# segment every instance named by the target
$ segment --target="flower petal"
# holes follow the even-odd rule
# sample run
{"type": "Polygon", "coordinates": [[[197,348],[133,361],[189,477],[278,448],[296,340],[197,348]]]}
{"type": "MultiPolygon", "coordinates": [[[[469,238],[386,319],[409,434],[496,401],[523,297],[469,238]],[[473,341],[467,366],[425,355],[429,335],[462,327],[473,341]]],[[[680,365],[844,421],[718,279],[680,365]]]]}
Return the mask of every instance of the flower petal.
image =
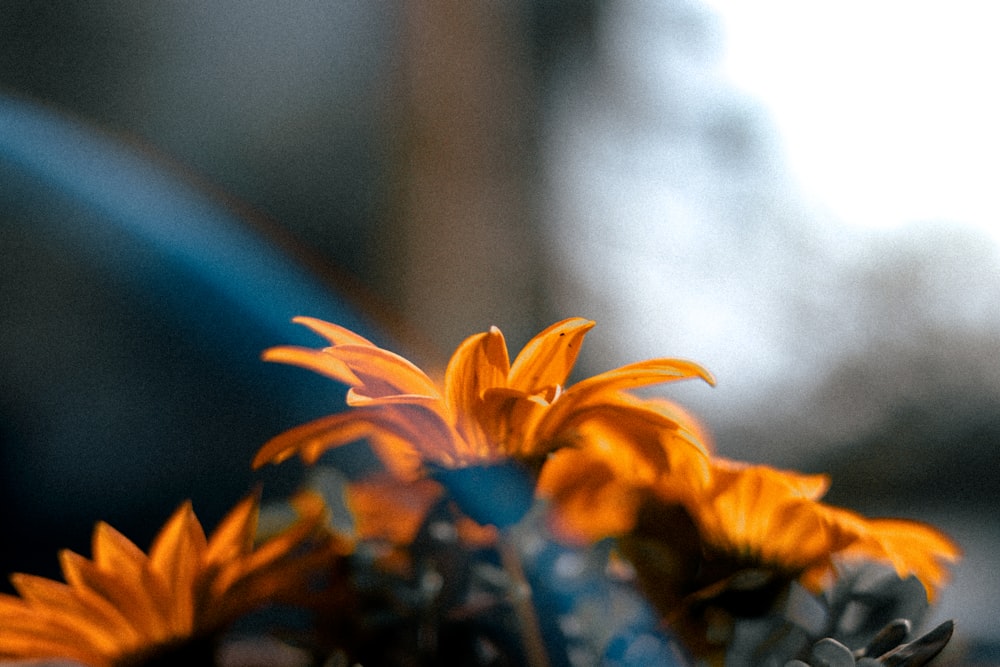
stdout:
{"type": "Polygon", "coordinates": [[[170,588],[172,596],[172,619],[174,626],[182,628],[189,633],[194,629],[196,604],[195,593],[197,581],[207,548],[205,534],[193,511],[190,501],[186,501],[170,518],[154,539],[149,554],[151,568],[170,588]]]}
{"type": "Polygon", "coordinates": [[[505,387],[510,366],[505,339],[499,329],[493,327],[488,331],[472,336],[463,341],[452,355],[445,373],[445,399],[457,414],[478,402],[485,390],[496,387],[505,387]]]}
{"type": "Polygon", "coordinates": [[[590,448],[578,449],[566,448],[554,453],[546,462],[540,474],[537,485],[537,495],[550,501],[549,525],[555,536],[563,542],[573,545],[585,545],[609,537],[623,534],[634,526],[641,498],[637,487],[621,476],[610,461],[590,448]]]}
{"type": "Polygon", "coordinates": [[[208,541],[203,562],[208,566],[234,562],[252,551],[257,524],[259,505],[258,494],[251,494],[231,509],[217,526],[208,541]]]}
{"type": "Polygon", "coordinates": [[[347,344],[375,346],[369,340],[356,333],[338,325],[315,318],[304,316],[297,316],[292,319],[293,323],[301,324],[307,327],[316,333],[325,338],[334,346],[347,344]]]}
{"type": "Polygon", "coordinates": [[[447,418],[467,442],[474,443],[477,449],[487,448],[489,443],[483,442],[484,437],[483,429],[476,417],[480,412],[484,392],[493,388],[506,386],[509,363],[505,339],[499,329],[493,327],[489,331],[469,337],[457,349],[450,360],[445,373],[445,400],[448,410],[447,418]]]}
{"type": "Polygon", "coordinates": [[[350,386],[357,386],[361,384],[361,380],[352,372],[344,362],[323,350],[319,350],[294,346],[280,346],[265,350],[261,356],[264,361],[288,364],[301,367],[350,386]]]}
{"type": "Polygon", "coordinates": [[[400,394],[409,394],[433,397],[440,397],[437,386],[426,374],[411,362],[399,355],[384,349],[367,345],[340,345],[323,350],[327,354],[343,362],[361,382],[352,385],[358,393],[371,397],[381,397],[400,394]]]}
{"type": "Polygon", "coordinates": [[[529,341],[517,356],[510,369],[508,386],[529,393],[539,393],[547,388],[564,385],[577,359],[583,339],[595,322],[581,318],[570,318],[552,325],[538,334],[529,341]]]}
{"type": "Polygon", "coordinates": [[[254,470],[269,462],[277,464],[296,454],[304,455],[306,451],[313,452],[322,451],[368,437],[372,430],[371,422],[358,416],[353,411],[331,415],[300,425],[282,433],[266,442],[258,452],[252,463],[254,470]]]}
{"type": "Polygon", "coordinates": [[[565,394],[572,393],[576,401],[583,401],[599,393],[611,392],[686,379],[701,378],[714,387],[715,380],[711,373],[696,363],[679,359],[657,358],[631,364],[584,379],[568,388],[565,394]]]}
{"type": "MultiPolygon", "coordinates": [[[[96,650],[109,655],[114,654],[116,647],[126,644],[138,645],[142,638],[118,610],[101,597],[86,594],[65,584],[41,577],[24,574],[13,574],[11,580],[21,598],[37,610],[50,610],[55,613],[64,632],[75,637],[82,644],[89,644],[96,650]]],[[[3,651],[5,632],[0,632],[0,655],[3,651]]],[[[10,619],[4,614],[5,627],[10,619]]]]}
{"type": "Polygon", "coordinates": [[[102,598],[119,610],[133,628],[149,642],[163,641],[172,635],[172,626],[168,619],[159,615],[159,606],[150,600],[146,591],[140,590],[117,578],[114,573],[103,571],[90,561],[69,550],[62,550],[59,554],[59,560],[67,582],[75,589],[82,590],[102,598]]]}
{"type": "Polygon", "coordinates": [[[841,552],[842,556],[855,559],[871,558],[889,563],[900,577],[915,576],[924,586],[930,603],[935,600],[938,590],[948,581],[949,573],[946,564],[956,562],[961,555],[961,549],[949,538],[932,527],[917,521],[885,518],[867,519],[841,508],[830,508],[830,512],[835,512],[838,521],[852,523],[861,534],[860,538],[841,552]]]}

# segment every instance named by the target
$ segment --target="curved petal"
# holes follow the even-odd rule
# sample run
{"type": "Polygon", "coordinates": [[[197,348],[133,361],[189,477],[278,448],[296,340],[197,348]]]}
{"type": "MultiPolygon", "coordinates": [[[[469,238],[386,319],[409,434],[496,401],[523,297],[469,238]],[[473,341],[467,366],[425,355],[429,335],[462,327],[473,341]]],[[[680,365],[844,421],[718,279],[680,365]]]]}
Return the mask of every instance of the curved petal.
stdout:
{"type": "Polygon", "coordinates": [[[357,386],[361,384],[361,380],[351,371],[345,363],[322,350],[293,346],[280,346],[265,350],[262,354],[263,361],[282,363],[301,367],[312,371],[350,386],[357,386]]]}
{"type": "Polygon", "coordinates": [[[508,386],[530,393],[538,393],[549,387],[564,385],[577,359],[585,335],[596,324],[592,321],[581,318],[570,318],[552,325],[538,334],[529,341],[517,356],[510,368],[508,386]]]}
{"type": "Polygon", "coordinates": [[[321,447],[327,449],[365,438],[371,431],[371,424],[351,412],[330,415],[295,427],[282,433],[266,442],[257,453],[251,465],[255,470],[268,462],[277,464],[304,450],[321,447]]]}
{"type": "Polygon", "coordinates": [[[347,393],[346,402],[349,407],[368,407],[386,405],[419,405],[439,413],[444,418],[447,411],[441,397],[415,394],[397,394],[375,397],[368,396],[351,387],[347,393]]]}
{"type": "Polygon", "coordinates": [[[301,324],[307,327],[316,333],[325,338],[334,346],[347,344],[375,346],[372,342],[356,333],[338,325],[315,318],[304,316],[297,316],[292,319],[293,323],[301,324]]]}
{"type": "Polygon", "coordinates": [[[623,390],[686,379],[701,378],[710,385],[715,385],[715,380],[711,373],[695,362],[679,359],[657,358],[631,364],[584,379],[568,388],[564,394],[572,394],[577,401],[582,401],[596,394],[623,390]]]}
{"type": "Polygon", "coordinates": [[[665,409],[664,402],[639,398],[623,392],[611,392],[592,396],[589,401],[576,401],[574,396],[567,393],[558,399],[555,406],[543,416],[532,439],[536,448],[551,449],[585,428],[602,428],[611,433],[615,433],[623,446],[629,446],[643,456],[656,468],[665,471],[669,466],[663,446],[663,436],[677,434],[704,457],[708,457],[709,449],[699,438],[700,426],[677,420],[687,417],[685,412],[665,409]]]}
{"type": "Polygon", "coordinates": [[[757,470],[752,474],[768,476],[768,485],[782,488],[791,496],[800,497],[815,500],[819,499],[828,491],[831,481],[829,475],[820,473],[812,474],[801,473],[796,471],[775,468],[717,457],[712,460],[714,475],[720,480],[723,476],[738,477],[741,471],[753,468],[757,470]]]}
{"type": "Polygon", "coordinates": [[[445,400],[449,412],[448,419],[467,442],[474,443],[477,449],[487,449],[492,443],[485,442],[483,430],[476,416],[480,414],[483,395],[489,389],[505,386],[509,369],[509,362],[505,340],[499,329],[492,327],[489,331],[469,337],[457,348],[450,360],[445,373],[445,400]]]}
{"type": "Polygon", "coordinates": [[[544,435],[539,435],[540,439],[550,438],[553,432],[562,428],[561,424],[573,418],[573,413],[577,413],[595,404],[622,403],[622,391],[649,385],[699,377],[714,385],[714,379],[710,373],[695,363],[676,359],[653,359],[632,364],[585,379],[571,386],[553,401],[553,405],[539,430],[544,431],[544,435]]]}
{"type": "Polygon", "coordinates": [[[423,371],[404,357],[378,347],[363,345],[340,345],[324,349],[324,353],[341,361],[360,379],[360,383],[354,384],[355,390],[369,397],[381,397],[399,394],[410,394],[436,397],[440,396],[437,386],[423,371]]]}
{"type": "Polygon", "coordinates": [[[289,430],[268,441],[257,454],[253,463],[255,468],[269,462],[278,463],[297,453],[308,463],[314,463],[326,450],[367,438],[378,457],[388,469],[403,478],[413,477],[420,468],[422,459],[446,464],[465,454],[457,447],[455,434],[436,412],[418,405],[380,405],[369,408],[359,407],[346,412],[327,416],[289,430]]]}
{"type": "Polygon", "coordinates": [[[518,390],[506,388],[494,388],[486,391],[480,404],[473,415],[489,441],[492,454],[510,456],[523,460],[544,454],[537,445],[535,434],[537,427],[550,407],[544,399],[537,395],[528,395],[518,390]]]}

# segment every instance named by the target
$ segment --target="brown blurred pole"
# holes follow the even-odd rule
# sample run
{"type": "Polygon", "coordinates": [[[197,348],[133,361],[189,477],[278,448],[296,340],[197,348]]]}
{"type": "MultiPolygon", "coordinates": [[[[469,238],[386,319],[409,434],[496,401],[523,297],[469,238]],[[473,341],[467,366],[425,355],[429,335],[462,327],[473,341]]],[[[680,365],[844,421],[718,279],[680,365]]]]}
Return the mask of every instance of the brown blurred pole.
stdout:
{"type": "Polygon", "coordinates": [[[400,136],[396,146],[395,202],[383,253],[386,288],[406,316],[443,349],[450,349],[463,337],[496,324],[517,341],[533,330],[540,272],[529,175],[535,158],[532,129],[535,106],[521,3],[409,0],[405,6],[398,96],[400,136]]]}

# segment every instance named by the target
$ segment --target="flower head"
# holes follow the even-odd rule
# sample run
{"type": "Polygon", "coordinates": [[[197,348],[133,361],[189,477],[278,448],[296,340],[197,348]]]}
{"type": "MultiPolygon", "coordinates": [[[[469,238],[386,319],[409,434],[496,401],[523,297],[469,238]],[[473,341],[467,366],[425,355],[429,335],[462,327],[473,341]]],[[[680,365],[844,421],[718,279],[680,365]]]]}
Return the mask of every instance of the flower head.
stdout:
{"type": "MultiPolygon", "coordinates": [[[[710,588],[742,569],[762,569],[776,574],[783,580],[797,579],[806,588],[817,593],[834,581],[841,565],[855,561],[877,561],[892,565],[900,577],[917,576],[931,600],[948,577],[945,564],[957,560],[959,549],[942,533],[922,523],[901,519],[871,519],[819,501],[830,485],[827,475],[811,475],[713,457],[707,485],[689,486],[678,494],[676,480],[670,480],[654,493],[654,502],[679,505],[691,519],[701,546],[700,585],[710,588]]],[[[668,530],[659,538],[668,541],[672,538],[668,530]]]]}
{"type": "Polygon", "coordinates": [[[834,520],[816,501],[829,487],[829,479],[823,475],[805,475],[761,465],[747,465],[715,458],[711,473],[711,482],[701,494],[683,503],[697,527],[706,557],[730,559],[744,566],[772,568],[811,582],[832,567],[831,560],[833,554],[843,549],[855,539],[853,532],[834,520]]]}
{"type": "Polygon", "coordinates": [[[14,574],[11,578],[19,596],[0,594],[0,659],[72,659],[93,667],[110,667],[175,644],[212,635],[242,615],[273,600],[293,597],[305,589],[306,580],[336,552],[328,534],[318,542],[311,539],[320,535],[324,509],[321,499],[307,495],[298,498],[300,521],[254,549],[258,502],[252,495],[233,508],[208,539],[188,502],[184,503],[161,528],[147,554],[111,526],[100,522],[94,531],[92,561],[65,549],[59,555],[66,583],[26,574],[14,574]]]}
{"type": "Polygon", "coordinates": [[[644,436],[654,423],[657,430],[677,431],[678,423],[669,411],[659,410],[629,394],[627,390],[658,383],[699,377],[712,383],[711,375],[694,363],[673,359],[655,359],[629,365],[566,386],[585,336],[595,323],[577,317],[561,321],[536,334],[511,363],[504,337],[497,327],[467,338],[451,356],[440,385],[407,360],[339,326],[309,318],[295,318],[328,340],[331,346],[321,350],[284,346],[265,351],[264,359],[301,366],[347,384],[347,410],[295,428],[267,442],[255,457],[254,466],[283,460],[296,453],[312,464],[327,450],[365,437],[390,473],[404,482],[425,477],[433,470],[454,470],[516,463],[536,475],[550,454],[564,447],[584,447],[602,431],[618,430],[621,447],[635,447],[635,454],[655,466],[668,462],[660,440],[652,442],[644,436]],[[644,435],[630,438],[631,424],[644,435]]]}

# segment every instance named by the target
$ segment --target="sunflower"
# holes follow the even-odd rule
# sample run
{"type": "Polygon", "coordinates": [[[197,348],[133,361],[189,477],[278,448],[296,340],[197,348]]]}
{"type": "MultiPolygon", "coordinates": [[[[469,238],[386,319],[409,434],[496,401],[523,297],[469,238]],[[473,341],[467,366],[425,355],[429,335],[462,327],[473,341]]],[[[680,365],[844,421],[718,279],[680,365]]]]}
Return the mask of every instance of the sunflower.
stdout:
{"type": "Polygon", "coordinates": [[[274,600],[292,600],[307,590],[311,577],[338,553],[346,552],[346,545],[324,530],[325,507],[319,497],[305,494],[295,499],[300,518],[290,527],[254,548],[259,503],[255,494],[236,504],[208,539],[187,501],[165,522],[147,553],[106,523],[99,523],[93,534],[92,561],[66,549],[58,555],[66,583],[27,574],[15,574],[10,578],[19,595],[0,594],[0,659],[69,659],[94,667],[113,667],[140,663],[188,645],[212,649],[212,640],[237,618],[274,600]]]}
{"type": "MultiPolygon", "coordinates": [[[[661,431],[676,431],[679,425],[672,415],[630,395],[626,390],[693,377],[713,382],[711,374],[692,362],[674,359],[654,359],[620,367],[567,386],[566,381],[576,361],[584,337],[595,323],[576,317],[554,324],[533,337],[511,363],[503,334],[496,327],[466,339],[451,356],[440,385],[408,360],[336,325],[301,316],[294,320],[326,338],[331,345],[321,350],[288,346],[266,350],[264,359],[304,367],[348,385],[347,410],[292,429],[266,442],[255,458],[254,467],[282,461],[297,453],[310,464],[331,448],[366,438],[389,473],[404,483],[431,476],[444,482],[467,514],[497,524],[516,521],[530,500],[538,473],[552,452],[568,446],[585,447],[597,423],[618,430],[622,436],[619,446],[633,448],[636,455],[655,467],[669,464],[660,439],[651,440],[645,436],[652,423],[661,431]],[[498,475],[504,492],[518,508],[505,513],[489,490],[498,475]],[[509,470],[511,465],[527,473],[529,484],[526,497],[509,470]],[[635,424],[642,437],[631,437],[629,424],[635,424]]],[[[684,446],[701,447],[695,441],[684,446]]]]}

